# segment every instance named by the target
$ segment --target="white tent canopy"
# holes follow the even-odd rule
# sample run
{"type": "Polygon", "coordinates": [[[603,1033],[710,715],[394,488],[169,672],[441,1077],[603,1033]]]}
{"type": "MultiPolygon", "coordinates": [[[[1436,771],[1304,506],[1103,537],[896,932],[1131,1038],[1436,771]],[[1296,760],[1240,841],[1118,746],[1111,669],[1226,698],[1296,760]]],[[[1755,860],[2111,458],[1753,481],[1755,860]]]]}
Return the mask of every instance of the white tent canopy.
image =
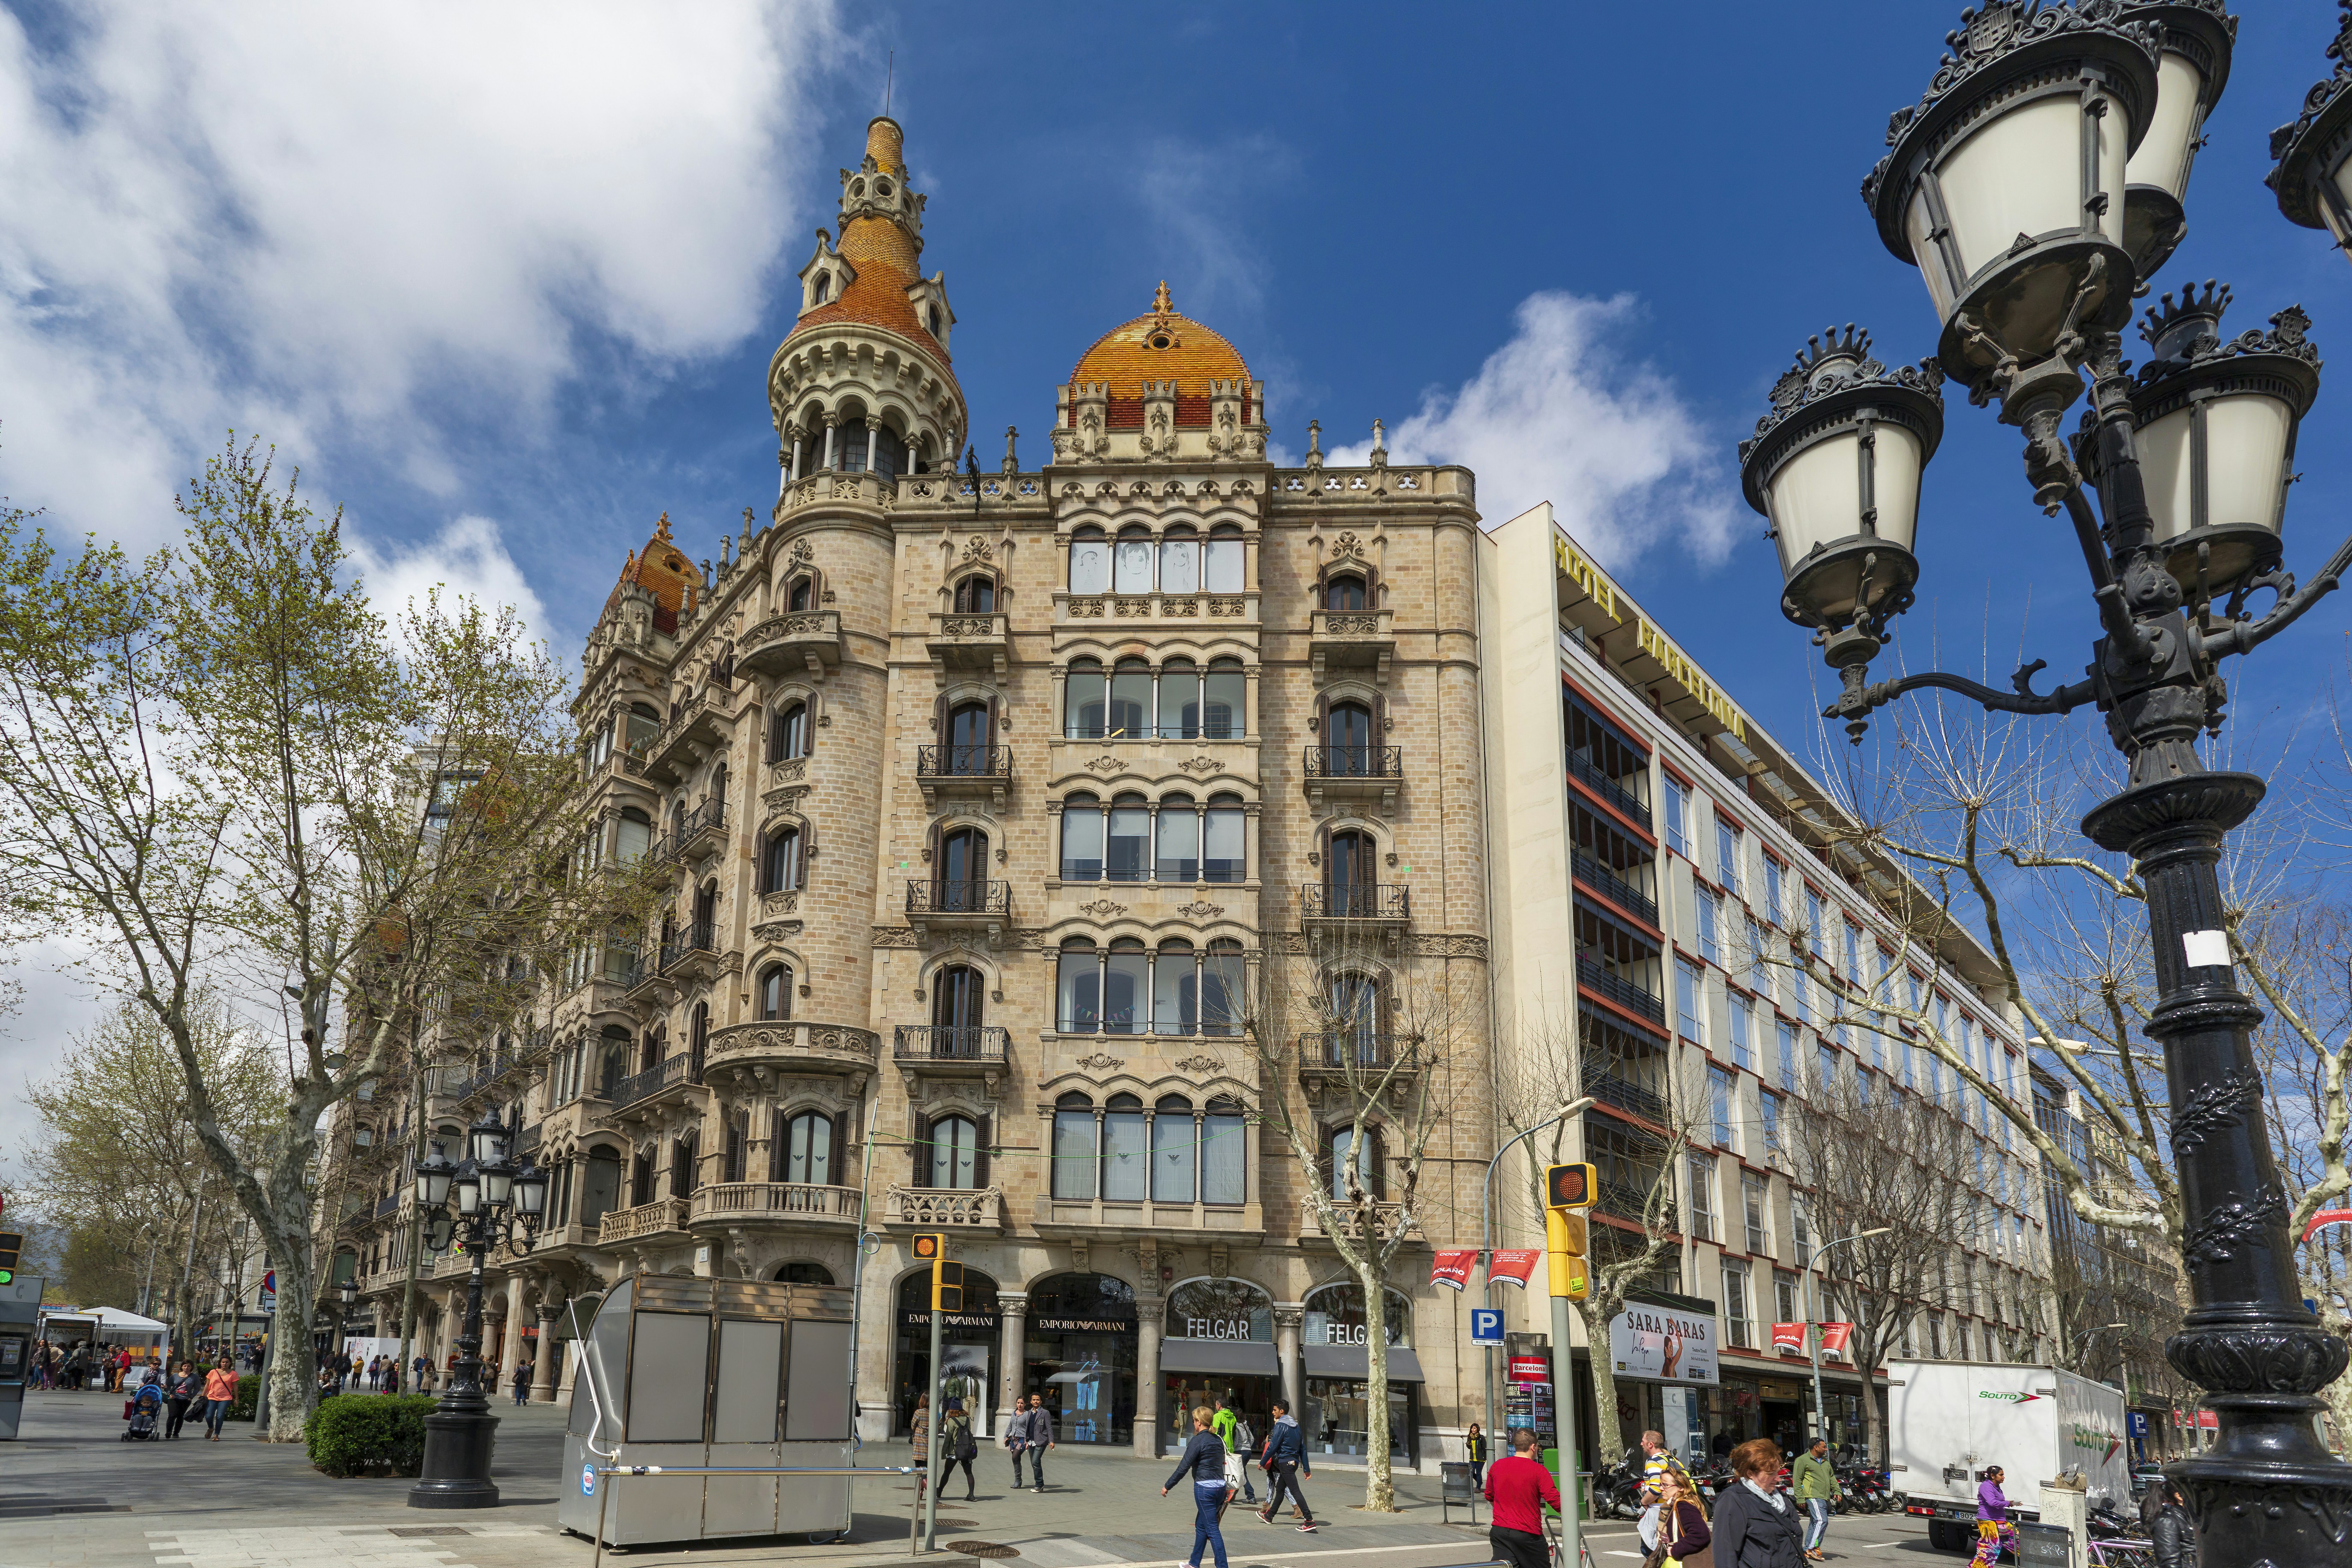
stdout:
{"type": "Polygon", "coordinates": [[[101,1306],[83,1309],[45,1309],[42,1314],[45,1323],[73,1326],[69,1331],[83,1337],[111,1343],[159,1345],[168,1325],[159,1321],[120,1309],[101,1306]],[[95,1333],[80,1327],[86,1324],[95,1325],[95,1333]]]}

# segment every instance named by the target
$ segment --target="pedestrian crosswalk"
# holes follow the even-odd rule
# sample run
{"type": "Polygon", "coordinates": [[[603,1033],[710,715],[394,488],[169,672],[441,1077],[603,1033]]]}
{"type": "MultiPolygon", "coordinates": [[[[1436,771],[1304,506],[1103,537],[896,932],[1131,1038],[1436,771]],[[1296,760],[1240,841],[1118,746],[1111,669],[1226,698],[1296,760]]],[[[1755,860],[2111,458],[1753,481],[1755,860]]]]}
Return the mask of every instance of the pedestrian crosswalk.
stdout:
{"type": "Polygon", "coordinates": [[[333,1564],[335,1568],[475,1568],[468,1559],[468,1542],[486,1538],[548,1537],[552,1532],[545,1526],[513,1524],[471,1524],[437,1527],[276,1526],[148,1531],[148,1546],[158,1568],[303,1568],[311,1564],[333,1564]]]}

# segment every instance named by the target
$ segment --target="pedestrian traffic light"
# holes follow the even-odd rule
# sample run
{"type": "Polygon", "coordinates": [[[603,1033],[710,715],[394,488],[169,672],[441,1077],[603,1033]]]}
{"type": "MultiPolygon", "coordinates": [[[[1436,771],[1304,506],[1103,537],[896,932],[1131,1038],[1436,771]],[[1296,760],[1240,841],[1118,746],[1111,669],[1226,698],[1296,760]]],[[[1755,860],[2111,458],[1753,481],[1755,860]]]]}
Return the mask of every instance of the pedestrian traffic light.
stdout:
{"type": "Polygon", "coordinates": [[[939,1233],[919,1233],[912,1238],[913,1255],[919,1262],[934,1263],[945,1255],[945,1236],[939,1233]]]}
{"type": "Polygon", "coordinates": [[[1589,1222],[1582,1213],[1551,1208],[1546,1212],[1547,1251],[1582,1258],[1589,1255],[1589,1222]]]}
{"type": "Polygon", "coordinates": [[[1546,1168],[1545,1186],[1545,1205],[1548,1209],[1579,1209],[1591,1207],[1597,1196],[1597,1174],[1594,1165],[1589,1163],[1551,1164],[1546,1168]]]}
{"type": "Polygon", "coordinates": [[[12,1283],[15,1270],[18,1265],[23,1241],[21,1233],[0,1232],[0,1285],[12,1283]]]}

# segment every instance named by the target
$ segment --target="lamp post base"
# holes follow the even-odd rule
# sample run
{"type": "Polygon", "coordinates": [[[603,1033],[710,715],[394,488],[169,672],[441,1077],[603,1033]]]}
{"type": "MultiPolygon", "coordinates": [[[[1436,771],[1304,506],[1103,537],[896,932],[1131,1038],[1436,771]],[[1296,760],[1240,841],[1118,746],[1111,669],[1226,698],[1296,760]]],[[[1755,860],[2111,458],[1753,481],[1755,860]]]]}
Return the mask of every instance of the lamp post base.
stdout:
{"type": "Polygon", "coordinates": [[[488,1413],[487,1401],[478,1392],[469,1399],[463,1394],[452,1394],[437,1410],[425,1418],[426,1432],[420,1478],[408,1493],[407,1505],[417,1509],[451,1510],[499,1507],[501,1496],[489,1476],[498,1417],[488,1413]]]}

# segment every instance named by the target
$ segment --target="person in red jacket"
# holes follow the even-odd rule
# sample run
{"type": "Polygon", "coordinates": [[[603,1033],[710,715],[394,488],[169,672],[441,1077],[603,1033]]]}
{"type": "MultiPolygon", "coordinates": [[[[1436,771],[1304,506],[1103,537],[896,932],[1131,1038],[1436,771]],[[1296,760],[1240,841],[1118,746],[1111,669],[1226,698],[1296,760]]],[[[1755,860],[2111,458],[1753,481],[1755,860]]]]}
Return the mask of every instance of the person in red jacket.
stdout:
{"type": "Polygon", "coordinates": [[[1491,1505],[1490,1546],[1495,1558],[1526,1568],[1549,1568],[1550,1557],[1543,1531],[1541,1504],[1559,1508],[1560,1496],[1553,1475],[1535,1458],[1537,1436],[1531,1429],[1521,1427],[1511,1432],[1514,1453],[1490,1467],[1484,1491],[1491,1505]]]}

